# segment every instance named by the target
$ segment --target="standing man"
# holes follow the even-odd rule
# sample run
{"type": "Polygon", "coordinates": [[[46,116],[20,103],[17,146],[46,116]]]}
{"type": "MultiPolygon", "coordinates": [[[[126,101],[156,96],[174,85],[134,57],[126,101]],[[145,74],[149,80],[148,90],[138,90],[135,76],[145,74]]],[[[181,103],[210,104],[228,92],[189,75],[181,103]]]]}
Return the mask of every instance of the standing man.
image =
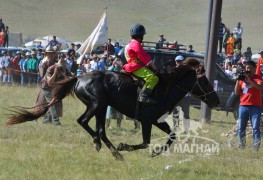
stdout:
{"type": "Polygon", "coordinates": [[[9,28],[10,27],[6,26],[5,32],[4,45],[3,46],[8,48],[9,46],[9,28]]]}
{"type": "Polygon", "coordinates": [[[256,74],[262,77],[261,67],[263,64],[263,51],[261,51],[259,52],[260,56],[260,57],[257,62],[256,74]]]}
{"type": "Polygon", "coordinates": [[[193,50],[193,46],[191,45],[189,45],[188,48],[187,52],[191,53],[195,53],[195,50],[193,50]]]}
{"type": "MultiPolygon", "coordinates": [[[[164,41],[166,41],[165,37],[164,39],[164,34],[161,34],[159,35],[160,39],[158,41],[158,45],[157,46],[158,48],[162,48],[164,43],[164,41]]],[[[177,44],[177,41],[176,42],[177,44]]],[[[176,48],[176,47],[175,46],[175,48],[176,48]]]]}
{"type": "Polygon", "coordinates": [[[31,58],[28,60],[27,65],[28,81],[29,84],[35,84],[37,83],[37,79],[38,65],[37,67],[38,63],[38,58],[35,56],[37,55],[36,51],[31,51],[31,58]]]}
{"type": "Polygon", "coordinates": [[[153,71],[156,71],[157,69],[153,62],[152,63],[151,58],[146,52],[143,48],[141,44],[146,33],[144,26],[140,24],[136,24],[131,28],[130,33],[132,39],[125,49],[125,55],[128,63],[124,65],[124,69],[128,72],[133,74],[145,80],[145,84],[140,93],[138,101],[142,103],[156,103],[156,101],[150,97],[152,91],[157,84],[159,80],[159,78],[155,75],[153,71]]]}
{"type": "Polygon", "coordinates": [[[68,49],[67,54],[69,54],[70,57],[73,58],[75,57],[75,52],[76,54],[75,48],[75,44],[73,43],[71,43],[71,47],[68,49]]]}
{"type": "Polygon", "coordinates": [[[36,44],[36,49],[43,49],[42,42],[40,40],[37,46],[36,44]]]}
{"type": "Polygon", "coordinates": [[[48,48],[48,46],[49,46],[54,49],[54,48],[56,45],[58,50],[59,49],[61,45],[62,44],[58,42],[55,35],[54,37],[53,35],[53,39],[47,44],[46,48],[48,48]]]}
{"type": "Polygon", "coordinates": [[[112,55],[114,55],[115,51],[114,47],[111,42],[111,39],[108,39],[108,41],[104,46],[104,52],[108,53],[107,54],[107,56],[112,55]]]}
{"type": "Polygon", "coordinates": [[[20,68],[19,63],[21,59],[21,53],[22,52],[18,51],[17,50],[16,55],[12,60],[14,73],[13,71],[13,79],[14,83],[18,83],[17,84],[21,82],[20,79],[21,78],[20,75],[20,68]]]}
{"type": "Polygon", "coordinates": [[[43,79],[45,75],[47,70],[50,66],[54,65],[56,61],[55,56],[55,52],[53,48],[50,47],[52,46],[48,46],[48,47],[45,52],[46,52],[46,59],[39,68],[39,70],[40,78],[43,79]]]}
{"type": "MultiPolygon", "coordinates": [[[[53,48],[52,49],[49,45],[48,48],[44,51],[46,51],[46,54],[47,60],[42,63],[39,68],[39,72],[41,80],[41,89],[38,95],[36,102],[36,108],[40,107],[40,105],[46,103],[50,103],[53,98],[51,93],[52,87],[51,87],[53,83],[64,78],[64,69],[66,69],[66,61],[61,61],[56,65],[55,66],[56,58],[56,53],[53,48]]],[[[52,105],[46,114],[44,118],[43,123],[52,123],[55,125],[60,125],[59,117],[63,116],[62,115],[62,103],[59,102],[59,103],[52,105]]]]}
{"type": "Polygon", "coordinates": [[[12,52],[8,50],[5,54],[4,52],[4,56],[3,56],[1,61],[3,66],[4,71],[3,78],[3,83],[5,83],[9,85],[13,82],[13,70],[12,57],[13,59],[12,54],[12,52]]]}
{"type": "Polygon", "coordinates": [[[72,73],[73,72],[72,69],[74,63],[74,59],[73,58],[70,54],[71,53],[67,53],[66,56],[66,58],[64,54],[60,56],[65,59],[66,63],[66,67],[69,73],[72,73]]]}
{"type": "Polygon", "coordinates": [[[26,56],[23,54],[21,54],[21,58],[18,65],[19,65],[20,69],[20,82],[22,86],[25,86],[26,84],[26,71],[24,69],[26,65],[26,56]]]}
{"type": "MultiPolygon", "coordinates": [[[[190,124],[190,118],[189,114],[190,106],[190,95],[191,94],[187,93],[184,98],[180,101],[174,109],[173,111],[173,115],[174,129],[178,129],[179,127],[179,121],[180,107],[183,112],[183,117],[184,133],[188,133],[189,132],[190,124]]],[[[177,68],[179,66],[180,66],[185,59],[183,56],[180,55],[175,58],[177,68]]]]}
{"type": "Polygon", "coordinates": [[[248,61],[245,66],[246,74],[245,76],[239,75],[235,86],[235,94],[240,95],[239,117],[238,120],[238,134],[239,148],[243,149],[244,147],[245,149],[246,141],[246,128],[248,120],[250,119],[253,130],[253,135],[254,141],[253,148],[254,150],[258,150],[260,145],[261,140],[261,136],[260,127],[262,99],[261,95],[262,83],[263,83],[262,79],[259,75],[255,74],[256,70],[256,63],[253,61],[248,61]]]}
{"type": "MultiPolygon", "coordinates": [[[[51,66],[48,68],[44,77],[42,80],[43,85],[41,90],[44,95],[46,101],[49,103],[53,100],[52,87],[52,85],[56,82],[64,79],[67,78],[66,62],[65,60],[61,58],[56,64],[51,66]]],[[[57,103],[50,106],[47,112],[44,117],[43,123],[51,123],[55,125],[61,125],[60,120],[59,122],[58,107],[59,109],[60,107],[62,112],[62,103],[61,101],[57,103]]]]}
{"type": "Polygon", "coordinates": [[[119,45],[119,42],[116,42],[114,46],[115,56],[117,56],[119,52],[122,48],[123,47],[119,45]]]}
{"type": "Polygon", "coordinates": [[[5,25],[2,21],[2,19],[0,19],[0,31],[5,30],[5,25]]]}
{"type": "Polygon", "coordinates": [[[226,34],[226,27],[224,23],[222,23],[222,17],[221,19],[219,27],[218,36],[219,49],[219,53],[223,53],[222,52],[223,39],[225,32],[226,34]]]}
{"type": "Polygon", "coordinates": [[[238,44],[239,46],[240,51],[242,48],[242,38],[243,28],[241,27],[241,23],[242,22],[238,21],[237,26],[238,27],[234,28],[233,33],[235,41],[234,44],[234,45],[236,49],[238,44]]]}
{"type": "Polygon", "coordinates": [[[1,30],[0,31],[0,47],[4,47],[5,39],[5,30],[3,29],[1,30]]]}

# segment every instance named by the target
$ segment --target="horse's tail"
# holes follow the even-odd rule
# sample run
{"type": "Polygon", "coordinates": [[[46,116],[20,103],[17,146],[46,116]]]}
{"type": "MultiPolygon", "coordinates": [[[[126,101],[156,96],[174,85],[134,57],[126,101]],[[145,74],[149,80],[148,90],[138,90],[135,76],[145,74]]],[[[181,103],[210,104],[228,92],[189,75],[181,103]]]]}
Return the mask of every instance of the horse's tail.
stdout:
{"type": "Polygon", "coordinates": [[[74,88],[73,88],[77,81],[77,77],[73,77],[75,78],[69,78],[56,83],[51,87],[53,87],[52,92],[53,97],[52,101],[48,104],[49,103],[42,104],[39,106],[34,107],[30,108],[16,106],[9,109],[9,111],[13,112],[8,118],[6,122],[6,126],[11,126],[15,124],[23,123],[28,121],[32,121],[37,119],[47,113],[47,112],[51,105],[52,105],[59,102],[60,101],[65,97],[70,94],[74,95],[73,94],[74,88]],[[32,109],[33,110],[28,110],[28,109],[32,109]]]}

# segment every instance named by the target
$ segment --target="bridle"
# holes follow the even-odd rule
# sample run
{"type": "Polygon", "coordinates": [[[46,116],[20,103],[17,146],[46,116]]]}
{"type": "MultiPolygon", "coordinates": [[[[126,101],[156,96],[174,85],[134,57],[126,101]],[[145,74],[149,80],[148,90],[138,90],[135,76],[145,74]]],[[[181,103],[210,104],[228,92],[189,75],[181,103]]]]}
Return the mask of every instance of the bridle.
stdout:
{"type": "Polygon", "coordinates": [[[208,100],[207,97],[207,95],[214,93],[215,93],[214,88],[213,90],[209,92],[205,92],[202,87],[201,87],[199,83],[199,79],[205,76],[206,75],[202,75],[202,76],[196,78],[196,82],[195,83],[192,87],[190,91],[188,91],[184,89],[178,85],[176,85],[177,87],[191,94],[195,97],[199,99],[204,101],[208,100]],[[199,87],[199,88],[203,94],[203,95],[198,96],[193,93],[195,88],[197,87],[195,86],[199,87]]]}

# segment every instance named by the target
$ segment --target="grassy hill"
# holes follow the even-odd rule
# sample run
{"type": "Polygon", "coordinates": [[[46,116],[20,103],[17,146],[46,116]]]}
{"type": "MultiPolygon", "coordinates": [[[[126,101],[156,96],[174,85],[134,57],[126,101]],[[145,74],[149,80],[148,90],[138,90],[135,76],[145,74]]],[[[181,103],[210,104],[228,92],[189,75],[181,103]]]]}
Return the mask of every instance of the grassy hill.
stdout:
{"type": "MultiPolygon", "coordinates": [[[[203,51],[205,46],[206,31],[209,0],[143,0],[135,0],[131,1],[127,0],[77,0],[73,1],[67,0],[9,0],[7,1],[1,1],[0,12],[0,16],[5,24],[9,26],[11,32],[23,32],[23,38],[34,38],[50,34],[54,34],[72,41],[82,40],[83,41],[87,38],[96,26],[106,6],[108,7],[109,37],[119,40],[129,40],[129,29],[133,24],[138,22],[145,25],[147,32],[145,40],[158,41],[158,34],[163,33],[169,42],[176,40],[180,43],[189,44],[193,44],[196,50],[203,51]]],[[[261,48],[261,40],[263,37],[261,31],[263,27],[259,13],[263,4],[262,0],[227,0],[223,2],[222,15],[223,21],[228,27],[232,29],[236,26],[236,22],[240,20],[244,29],[243,40],[244,47],[251,46],[255,53],[261,48]]]]}

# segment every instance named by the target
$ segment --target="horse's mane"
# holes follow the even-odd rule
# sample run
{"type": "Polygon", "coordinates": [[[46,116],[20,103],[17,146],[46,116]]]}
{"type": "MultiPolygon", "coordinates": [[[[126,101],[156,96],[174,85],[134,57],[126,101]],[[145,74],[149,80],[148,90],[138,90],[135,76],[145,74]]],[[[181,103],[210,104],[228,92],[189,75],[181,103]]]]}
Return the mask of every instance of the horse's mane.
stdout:
{"type": "Polygon", "coordinates": [[[191,67],[195,67],[200,65],[200,62],[196,59],[191,57],[187,57],[189,58],[186,58],[185,62],[184,60],[182,64],[185,65],[187,65],[191,67]]]}
{"type": "Polygon", "coordinates": [[[178,79],[179,78],[181,78],[189,74],[191,74],[195,73],[194,68],[195,67],[199,66],[200,64],[200,63],[197,59],[193,58],[188,58],[184,61],[183,61],[182,65],[181,65],[177,67],[175,66],[171,68],[171,73],[170,77],[178,79]]]}

